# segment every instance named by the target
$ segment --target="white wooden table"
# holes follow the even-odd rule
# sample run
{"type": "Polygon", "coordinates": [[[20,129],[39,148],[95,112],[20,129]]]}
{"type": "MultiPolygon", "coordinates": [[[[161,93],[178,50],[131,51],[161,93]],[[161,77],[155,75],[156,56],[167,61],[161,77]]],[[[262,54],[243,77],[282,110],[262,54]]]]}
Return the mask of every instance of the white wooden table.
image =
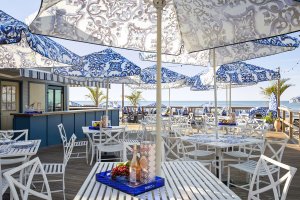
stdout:
{"type": "MultiPolygon", "coordinates": [[[[31,156],[36,155],[38,151],[41,141],[42,140],[27,140],[28,142],[32,142],[33,144],[33,146],[28,148],[11,148],[10,145],[4,144],[6,145],[0,145],[0,148],[8,148],[8,151],[4,153],[0,153],[0,188],[2,188],[2,168],[1,159],[4,158],[11,158],[16,157],[27,156],[27,159],[25,160],[29,160],[31,156]]],[[[2,200],[2,195],[0,195],[0,200],[2,200]]],[[[22,142],[22,140],[20,141],[16,141],[16,143],[18,142],[22,142]]]]}
{"type": "Polygon", "coordinates": [[[162,169],[163,177],[165,177],[165,186],[135,197],[119,191],[96,181],[95,174],[104,171],[108,170],[115,166],[118,163],[110,163],[106,162],[100,163],[96,163],[88,176],[75,197],[74,200],[88,200],[104,199],[115,200],[150,199],[148,200],[157,199],[161,199],[165,200],[170,199],[178,200],[176,199],[207,200],[236,200],[241,199],[218,179],[206,168],[199,162],[195,161],[184,161],[180,162],[167,162],[162,164],[162,169]]]}
{"type": "Polygon", "coordinates": [[[222,177],[222,150],[227,148],[239,146],[252,145],[257,144],[261,144],[263,143],[263,139],[258,139],[253,137],[249,137],[238,135],[227,135],[219,134],[219,138],[217,139],[215,134],[194,134],[196,135],[189,136],[185,136],[181,137],[182,140],[202,145],[206,145],[212,147],[216,149],[216,160],[219,161],[218,164],[219,165],[218,176],[221,181],[222,177]]]}

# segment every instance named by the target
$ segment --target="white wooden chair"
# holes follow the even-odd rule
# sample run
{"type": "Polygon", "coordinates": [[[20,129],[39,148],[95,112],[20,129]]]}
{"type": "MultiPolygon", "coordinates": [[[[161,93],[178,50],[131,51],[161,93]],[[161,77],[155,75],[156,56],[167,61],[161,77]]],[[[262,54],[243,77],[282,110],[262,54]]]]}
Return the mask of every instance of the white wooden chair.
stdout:
{"type": "MultiPolygon", "coordinates": [[[[285,139],[281,140],[266,140],[263,152],[264,155],[269,154],[271,159],[275,159],[276,161],[281,162],[282,158],[288,139],[285,139]]],[[[244,172],[252,176],[254,173],[258,162],[254,160],[249,160],[247,161],[242,163],[236,164],[229,164],[228,167],[228,178],[227,183],[228,187],[232,185],[236,187],[238,187],[245,190],[249,190],[248,186],[250,186],[248,183],[243,185],[237,185],[230,182],[231,173],[231,168],[233,168],[244,172]]],[[[278,168],[277,168],[272,171],[272,172],[277,174],[278,178],[280,172],[278,168]]],[[[262,170],[258,172],[260,172],[260,176],[265,176],[267,175],[264,170],[262,170]]]]}
{"type": "Polygon", "coordinates": [[[211,170],[211,166],[212,160],[198,160],[199,157],[205,157],[210,156],[214,154],[214,152],[212,152],[201,150],[197,150],[196,146],[195,145],[185,146],[182,141],[179,137],[170,137],[162,136],[163,144],[163,150],[164,148],[162,159],[163,157],[163,161],[198,161],[202,163],[203,165],[208,166],[211,170]],[[192,149],[190,148],[194,149],[191,151],[186,150],[188,149],[192,149]]]}
{"type": "Polygon", "coordinates": [[[101,162],[102,158],[101,157],[102,152],[112,153],[116,153],[119,152],[120,154],[119,160],[122,161],[125,156],[123,156],[124,152],[124,145],[122,142],[124,139],[125,132],[125,128],[120,128],[118,129],[102,129],[99,134],[94,134],[93,136],[93,140],[97,145],[96,144],[97,151],[96,153],[97,161],[101,162]]]}
{"type": "Polygon", "coordinates": [[[4,173],[4,176],[8,183],[10,188],[11,199],[18,200],[22,199],[23,200],[27,200],[29,196],[29,195],[37,197],[43,199],[50,200],[52,199],[49,184],[45,173],[42,165],[38,157],[37,157],[23,164],[4,173]],[[43,181],[42,182],[46,188],[46,192],[42,193],[37,191],[32,188],[32,181],[35,175],[36,175],[36,171],[40,171],[39,172],[42,176],[43,181]],[[22,175],[24,171],[28,171],[28,176],[26,180],[18,179],[20,178],[15,178],[15,175],[19,175],[16,177],[22,177],[22,175]]]}
{"type": "Polygon", "coordinates": [[[260,200],[259,196],[265,192],[271,190],[273,191],[274,199],[275,200],[285,200],[288,192],[289,187],[294,176],[297,170],[296,168],[287,165],[270,158],[266,156],[262,155],[259,160],[257,164],[250,184],[250,188],[248,196],[248,200],[260,200]],[[259,186],[260,181],[260,177],[263,172],[265,176],[267,176],[269,180],[269,184],[263,187],[259,186]],[[283,176],[280,177],[282,178],[276,177],[278,178],[274,180],[274,169],[283,172],[283,170],[285,171],[283,176]],[[280,187],[278,187],[282,184],[284,184],[284,186],[282,192],[280,191],[280,187]],[[282,170],[278,170],[279,167],[282,170]]]}
{"type": "MultiPolygon", "coordinates": [[[[70,159],[80,159],[85,158],[87,163],[88,163],[88,141],[75,141],[74,147],[74,151],[75,150],[77,146],[77,148],[85,148],[85,151],[80,151],[80,150],[73,152],[72,153],[70,159]]],[[[68,140],[67,137],[66,132],[62,123],[58,125],[58,128],[60,133],[61,139],[63,143],[64,149],[64,154],[68,144],[68,140]]]]}
{"type": "Polygon", "coordinates": [[[11,139],[16,141],[19,140],[23,140],[27,141],[28,139],[28,129],[23,129],[25,130],[0,130],[0,139],[11,139]]]}
{"type": "MultiPolygon", "coordinates": [[[[60,190],[52,190],[51,193],[53,193],[62,192],[64,200],[66,199],[65,196],[65,173],[67,164],[71,156],[75,142],[76,138],[76,136],[77,135],[73,134],[70,139],[67,145],[64,156],[63,163],[43,163],[42,166],[46,175],[47,175],[49,184],[50,183],[53,182],[62,182],[62,189],[60,190]],[[62,177],[61,179],[57,179],[57,175],[63,176],[62,177]],[[49,177],[53,176],[53,179],[49,177]]],[[[41,174],[44,172],[40,170],[36,172],[37,174],[41,174]]],[[[34,183],[40,183],[40,181],[34,181],[34,183]]]]}

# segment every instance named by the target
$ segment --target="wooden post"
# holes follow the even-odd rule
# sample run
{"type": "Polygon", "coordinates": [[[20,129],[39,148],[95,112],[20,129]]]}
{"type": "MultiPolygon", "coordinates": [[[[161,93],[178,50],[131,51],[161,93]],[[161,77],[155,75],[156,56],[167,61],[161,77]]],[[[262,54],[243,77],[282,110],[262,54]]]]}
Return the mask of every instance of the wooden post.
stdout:
{"type": "Polygon", "coordinates": [[[291,110],[289,113],[289,136],[291,140],[293,137],[293,113],[291,110]]]}
{"type": "MultiPolygon", "coordinates": [[[[280,104],[280,77],[277,82],[277,118],[280,118],[280,114],[279,110],[280,104]]],[[[278,73],[280,74],[280,67],[276,68],[278,69],[278,73]]]]}
{"type": "Polygon", "coordinates": [[[286,115],[284,114],[286,114],[285,110],[283,110],[282,123],[282,132],[285,132],[285,119],[286,115]]]}
{"type": "MultiPolygon", "coordinates": [[[[300,111],[298,114],[299,117],[298,122],[298,133],[299,139],[300,137],[300,111]]],[[[300,145],[300,139],[298,141],[299,141],[299,147],[300,145]]]]}

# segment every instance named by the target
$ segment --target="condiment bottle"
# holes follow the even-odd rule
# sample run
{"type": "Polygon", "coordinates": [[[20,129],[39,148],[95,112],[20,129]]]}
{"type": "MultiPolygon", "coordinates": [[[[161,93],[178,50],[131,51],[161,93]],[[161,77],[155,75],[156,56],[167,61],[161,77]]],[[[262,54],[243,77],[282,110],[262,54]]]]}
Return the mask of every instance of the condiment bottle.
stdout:
{"type": "Polygon", "coordinates": [[[137,157],[137,145],[134,145],[133,150],[133,156],[129,169],[129,181],[134,184],[135,184],[140,181],[141,171],[141,167],[139,163],[139,161],[137,157]]]}

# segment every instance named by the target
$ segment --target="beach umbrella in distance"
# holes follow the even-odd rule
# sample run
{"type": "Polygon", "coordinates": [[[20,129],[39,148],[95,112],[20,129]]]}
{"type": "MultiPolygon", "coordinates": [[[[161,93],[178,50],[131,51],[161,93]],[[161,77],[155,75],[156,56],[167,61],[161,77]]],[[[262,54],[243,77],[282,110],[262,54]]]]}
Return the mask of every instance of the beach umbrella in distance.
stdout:
{"type": "Polygon", "coordinates": [[[106,118],[108,115],[108,99],[109,83],[123,83],[130,84],[137,83],[133,77],[139,75],[141,72],[141,68],[120,54],[109,48],[98,52],[93,53],[82,57],[82,64],[73,66],[65,67],[61,67],[53,68],[52,71],[55,74],[61,75],[69,77],[76,77],[77,80],[103,81],[105,81],[107,85],[106,112],[106,118]]]}
{"type": "Polygon", "coordinates": [[[40,35],[32,34],[29,30],[28,26],[22,22],[15,19],[4,12],[0,10],[0,68],[26,68],[45,67],[66,66],[80,63],[80,57],[74,53],[70,51],[61,45],[47,37],[40,35]]]}
{"type": "MultiPolygon", "coordinates": [[[[225,84],[229,85],[229,94],[230,92],[229,99],[230,99],[229,110],[231,107],[231,87],[234,86],[241,86],[254,85],[260,82],[268,81],[277,80],[281,77],[279,72],[254,65],[243,62],[234,62],[236,63],[225,64],[218,67],[216,71],[216,81],[220,84],[225,84]]],[[[203,75],[203,83],[212,85],[213,77],[213,71],[211,68],[207,74],[203,75]]]]}
{"type": "Polygon", "coordinates": [[[294,97],[289,100],[289,103],[300,103],[300,96],[296,96],[298,97],[294,97]]]}
{"type": "MultiPolygon", "coordinates": [[[[156,107],[156,102],[154,102],[152,103],[147,105],[147,107],[156,107]]],[[[167,106],[163,104],[161,104],[162,109],[163,108],[166,108],[167,106]]]]}
{"type": "MultiPolygon", "coordinates": [[[[162,66],[161,71],[161,88],[164,89],[168,89],[169,91],[169,104],[168,106],[170,107],[171,90],[172,88],[176,88],[185,87],[185,84],[188,78],[188,77],[182,74],[176,72],[162,66]]],[[[132,84],[128,86],[132,88],[133,89],[156,89],[157,87],[157,68],[154,64],[154,66],[148,67],[141,70],[140,79],[138,83],[139,84],[132,84]]]]}
{"type": "MultiPolygon", "coordinates": [[[[59,1],[42,1],[42,3],[37,16],[30,26],[33,32],[62,38],[117,47],[144,51],[157,52],[157,75],[160,81],[161,55],[161,52],[168,54],[180,54],[183,42],[188,52],[200,51],[211,48],[249,41],[257,39],[270,37],[296,31],[300,29],[300,23],[292,23],[299,18],[300,3],[293,1],[280,0],[276,1],[266,1],[258,3],[255,1],[236,1],[232,2],[215,0],[210,1],[204,0],[191,1],[173,0],[139,1],[100,1],[96,2],[88,0],[83,3],[73,2],[66,0],[59,1]],[[284,18],[281,13],[285,13],[284,18]]],[[[156,173],[160,176],[161,168],[161,138],[157,137],[156,145],[157,159],[156,173]]],[[[160,116],[161,93],[160,82],[159,80],[157,83],[157,116],[160,116]]],[[[160,134],[161,126],[161,122],[158,117],[157,126],[158,137],[160,134]]],[[[213,58],[213,66],[215,69],[216,63],[213,58]]]]}

